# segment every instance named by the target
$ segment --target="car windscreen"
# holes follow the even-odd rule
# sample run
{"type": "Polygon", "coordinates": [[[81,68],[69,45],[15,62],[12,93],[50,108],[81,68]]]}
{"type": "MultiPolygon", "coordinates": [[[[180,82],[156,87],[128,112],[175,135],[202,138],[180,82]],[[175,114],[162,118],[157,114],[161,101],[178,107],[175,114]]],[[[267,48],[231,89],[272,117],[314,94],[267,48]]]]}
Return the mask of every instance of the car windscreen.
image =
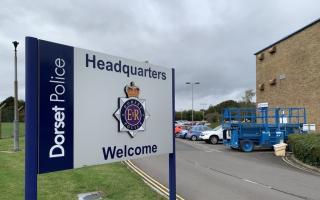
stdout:
{"type": "Polygon", "coordinates": [[[221,127],[221,125],[216,127],[212,130],[215,131],[216,131],[220,129],[221,127]]]}

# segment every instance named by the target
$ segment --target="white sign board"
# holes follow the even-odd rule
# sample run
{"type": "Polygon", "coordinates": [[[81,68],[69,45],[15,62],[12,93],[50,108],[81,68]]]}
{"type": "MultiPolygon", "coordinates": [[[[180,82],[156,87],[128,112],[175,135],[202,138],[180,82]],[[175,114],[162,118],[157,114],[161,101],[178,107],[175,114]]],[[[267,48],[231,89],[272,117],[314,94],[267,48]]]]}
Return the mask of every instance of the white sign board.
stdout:
{"type": "Polygon", "coordinates": [[[260,108],[267,108],[268,106],[268,102],[263,102],[265,103],[258,103],[257,107],[260,108]]]}
{"type": "Polygon", "coordinates": [[[315,124],[303,124],[303,131],[309,132],[310,131],[316,131],[316,127],[315,124]]]}
{"type": "Polygon", "coordinates": [[[113,162],[153,155],[173,153],[173,96],[174,84],[173,69],[157,66],[149,63],[141,62],[82,49],[39,40],[39,137],[39,173],[43,173],[60,170],[113,162]]]}

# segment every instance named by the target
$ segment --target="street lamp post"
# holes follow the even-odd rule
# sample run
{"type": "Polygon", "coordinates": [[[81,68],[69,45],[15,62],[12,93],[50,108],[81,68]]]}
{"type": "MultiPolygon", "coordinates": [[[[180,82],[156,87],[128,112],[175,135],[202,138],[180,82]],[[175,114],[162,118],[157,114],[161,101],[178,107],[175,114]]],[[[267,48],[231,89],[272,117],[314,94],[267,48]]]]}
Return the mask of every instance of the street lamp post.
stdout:
{"type": "Polygon", "coordinates": [[[13,42],[12,42],[14,46],[14,54],[15,52],[14,59],[15,68],[14,81],[14,128],[13,126],[14,130],[14,151],[19,151],[19,123],[18,106],[18,89],[17,72],[17,47],[19,43],[20,42],[15,41],[13,42]]]}
{"type": "Polygon", "coordinates": [[[192,89],[192,123],[194,120],[193,108],[194,102],[193,104],[194,98],[194,91],[193,93],[194,89],[194,85],[197,85],[201,83],[199,82],[186,82],[186,84],[190,84],[192,89]]]}
{"type": "Polygon", "coordinates": [[[201,103],[203,104],[199,104],[203,106],[202,112],[203,116],[203,122],[204,120],[204,112],[205,106],[208,104],[205,103],[201,103]]]}

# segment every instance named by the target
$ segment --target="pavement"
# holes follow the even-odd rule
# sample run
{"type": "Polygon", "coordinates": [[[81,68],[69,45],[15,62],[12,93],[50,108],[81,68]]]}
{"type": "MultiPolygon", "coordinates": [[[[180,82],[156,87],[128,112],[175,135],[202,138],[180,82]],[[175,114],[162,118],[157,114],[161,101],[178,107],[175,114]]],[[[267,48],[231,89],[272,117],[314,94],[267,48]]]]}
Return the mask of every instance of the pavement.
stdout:
{"type": "MultiPolygon", "coordinates": [[[[310,172],[296,168],[283,161],[282,158],[274,156],[272,151],[257,151],[250,153],[244,153],[239,151],[228,149],[223,145],[213,145],[200,141],[193,142],[188,140],[176,139],[177,192],[178,194],[187,200],[258,200],[268,200],[272,199],[277,200],[299,200],[304,199],[309,200],[320,200],[320,176],[310,172]]],[[[168,187],[168,155],[162,155],[132,160],[134,164],[152,177],[164,185],[168,187]]]]}

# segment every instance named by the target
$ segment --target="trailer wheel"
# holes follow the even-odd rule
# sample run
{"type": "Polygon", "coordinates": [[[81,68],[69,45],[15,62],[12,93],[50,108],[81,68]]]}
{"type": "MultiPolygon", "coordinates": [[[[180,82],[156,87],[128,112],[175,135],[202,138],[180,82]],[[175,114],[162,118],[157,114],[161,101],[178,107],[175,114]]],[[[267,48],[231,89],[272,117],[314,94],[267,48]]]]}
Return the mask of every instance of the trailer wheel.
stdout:
{"type": "Polygon", "coordinates": [[[252,152],[254,147],[254,145],[252,141],[250,140],[242,140],[244,141],[240,141],[240,149],[244,152],[252,152]]]}

